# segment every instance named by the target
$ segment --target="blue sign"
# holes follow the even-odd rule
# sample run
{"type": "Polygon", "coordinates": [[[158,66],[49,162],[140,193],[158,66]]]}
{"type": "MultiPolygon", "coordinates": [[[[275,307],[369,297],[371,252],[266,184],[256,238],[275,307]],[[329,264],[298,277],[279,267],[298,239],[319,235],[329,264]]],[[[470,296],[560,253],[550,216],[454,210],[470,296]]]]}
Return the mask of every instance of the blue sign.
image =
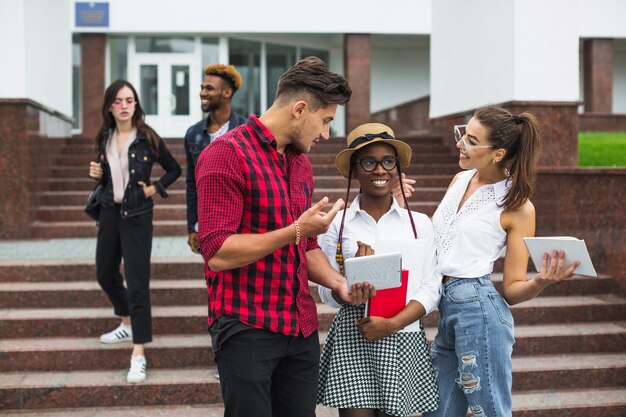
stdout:
{"type": "Polygon", "coordinates": [[[109,27],[109,2],[103,2],[97,3],[95,2],[77,2],[75,5],[75,27],[109,27]]]}

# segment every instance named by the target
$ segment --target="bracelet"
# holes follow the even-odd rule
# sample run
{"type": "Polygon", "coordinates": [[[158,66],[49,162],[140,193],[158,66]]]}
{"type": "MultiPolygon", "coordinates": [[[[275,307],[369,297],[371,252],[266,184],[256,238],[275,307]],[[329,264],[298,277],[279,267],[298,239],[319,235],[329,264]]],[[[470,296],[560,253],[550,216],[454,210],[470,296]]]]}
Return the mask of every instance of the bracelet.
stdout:
{"type": "Polygon", "coordinates": [[[299,245],[301,237],[301,233],[300,226],[297,220],[293,222],[293,224],[295,228],[296,234],[295,241],[295,245],[299,245]]]}

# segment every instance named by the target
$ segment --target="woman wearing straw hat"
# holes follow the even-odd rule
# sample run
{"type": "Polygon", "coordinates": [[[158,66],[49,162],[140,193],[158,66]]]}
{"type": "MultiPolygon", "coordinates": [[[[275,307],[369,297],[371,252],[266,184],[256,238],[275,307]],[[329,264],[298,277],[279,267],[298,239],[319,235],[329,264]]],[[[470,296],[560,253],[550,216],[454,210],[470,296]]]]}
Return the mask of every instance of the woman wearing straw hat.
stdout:
{"type": "MultiPolygon", "coordinates": [[[[321,357],[318,403],[338,408],[340,417],[406,416],[413,413],[434,410],[438,401],[437,388],[423,328],[419,319],[434,309],[439,301],[441,278],[436,272],[436,259],[433,226],[426,215],[408,210],[402,182],[398,195],[403,196],[406,209],[402,209],[392,194],[392,184],[396,178],[402,178],[401,168],[409,166],[412,152],[410,146],[394,137],[394,132],[387,126],[377,123],[368,123],[355,128],[347,137],[348,148],[340,152],[336,158],[337,169],[348,181],[346,202],[349,196],[351,178],[357,179],[362,190],[347,210],[338,213],[327,232],[318,237],[319,244],[333,266],[343,272],[343,261],[349,257],[373,255],[375,248],[371,246],[377,238],[410,239],[424,239],[428,249],[421,283],[404,309],[395,316],[388,319],[377,317],[364,317],[365,306],[341,305],[340,299],[327,288],[319,287],[320,298],[326,303],[340,308],[328,334],[321,357]]],[[[366,284],[360,290],[366,300],[369,294],[370,287],[366,284]]]]}

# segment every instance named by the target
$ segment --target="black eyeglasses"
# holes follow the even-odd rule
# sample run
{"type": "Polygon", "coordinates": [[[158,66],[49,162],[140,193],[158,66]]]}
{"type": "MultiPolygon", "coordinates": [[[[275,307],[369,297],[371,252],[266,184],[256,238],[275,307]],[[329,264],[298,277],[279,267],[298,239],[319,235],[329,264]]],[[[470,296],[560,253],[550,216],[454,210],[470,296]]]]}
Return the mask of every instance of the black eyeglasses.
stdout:
{"type": "Polygon", "coordinates": [[[388,157],[381,160],[375,160],[374,158],[366,157],[359,160],[359,164],[365,172],[371,172],[375,170],[378,165],[381,165],[383,169],[387,171],[391,171],[396,168],[398,162],[397,158],[392,157],[388,157]]]}

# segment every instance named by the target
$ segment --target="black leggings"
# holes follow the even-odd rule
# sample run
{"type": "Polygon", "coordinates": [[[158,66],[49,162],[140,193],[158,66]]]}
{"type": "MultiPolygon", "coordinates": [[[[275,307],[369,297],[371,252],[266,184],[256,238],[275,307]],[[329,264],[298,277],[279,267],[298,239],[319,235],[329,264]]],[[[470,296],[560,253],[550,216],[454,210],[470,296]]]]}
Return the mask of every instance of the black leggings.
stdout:
{"type": "Polygon", "coordinates": [[[119,316],[130,316],[133,334],[133,343],[142,344],[152,341],[151,305],[149,288],[150,274],[150,264],[153,228],[152,221],[152,211],[126,219],[121,218],[119,204],[112,207],[101,207],[96,252],[96,273],[98,282],[110,300],[113,305],[115,314],[119,316]],[[124,286],[124,281],[120,272],[120,266],[122,258],[124,259],[124,275],[128,291],[124,286]]]}

